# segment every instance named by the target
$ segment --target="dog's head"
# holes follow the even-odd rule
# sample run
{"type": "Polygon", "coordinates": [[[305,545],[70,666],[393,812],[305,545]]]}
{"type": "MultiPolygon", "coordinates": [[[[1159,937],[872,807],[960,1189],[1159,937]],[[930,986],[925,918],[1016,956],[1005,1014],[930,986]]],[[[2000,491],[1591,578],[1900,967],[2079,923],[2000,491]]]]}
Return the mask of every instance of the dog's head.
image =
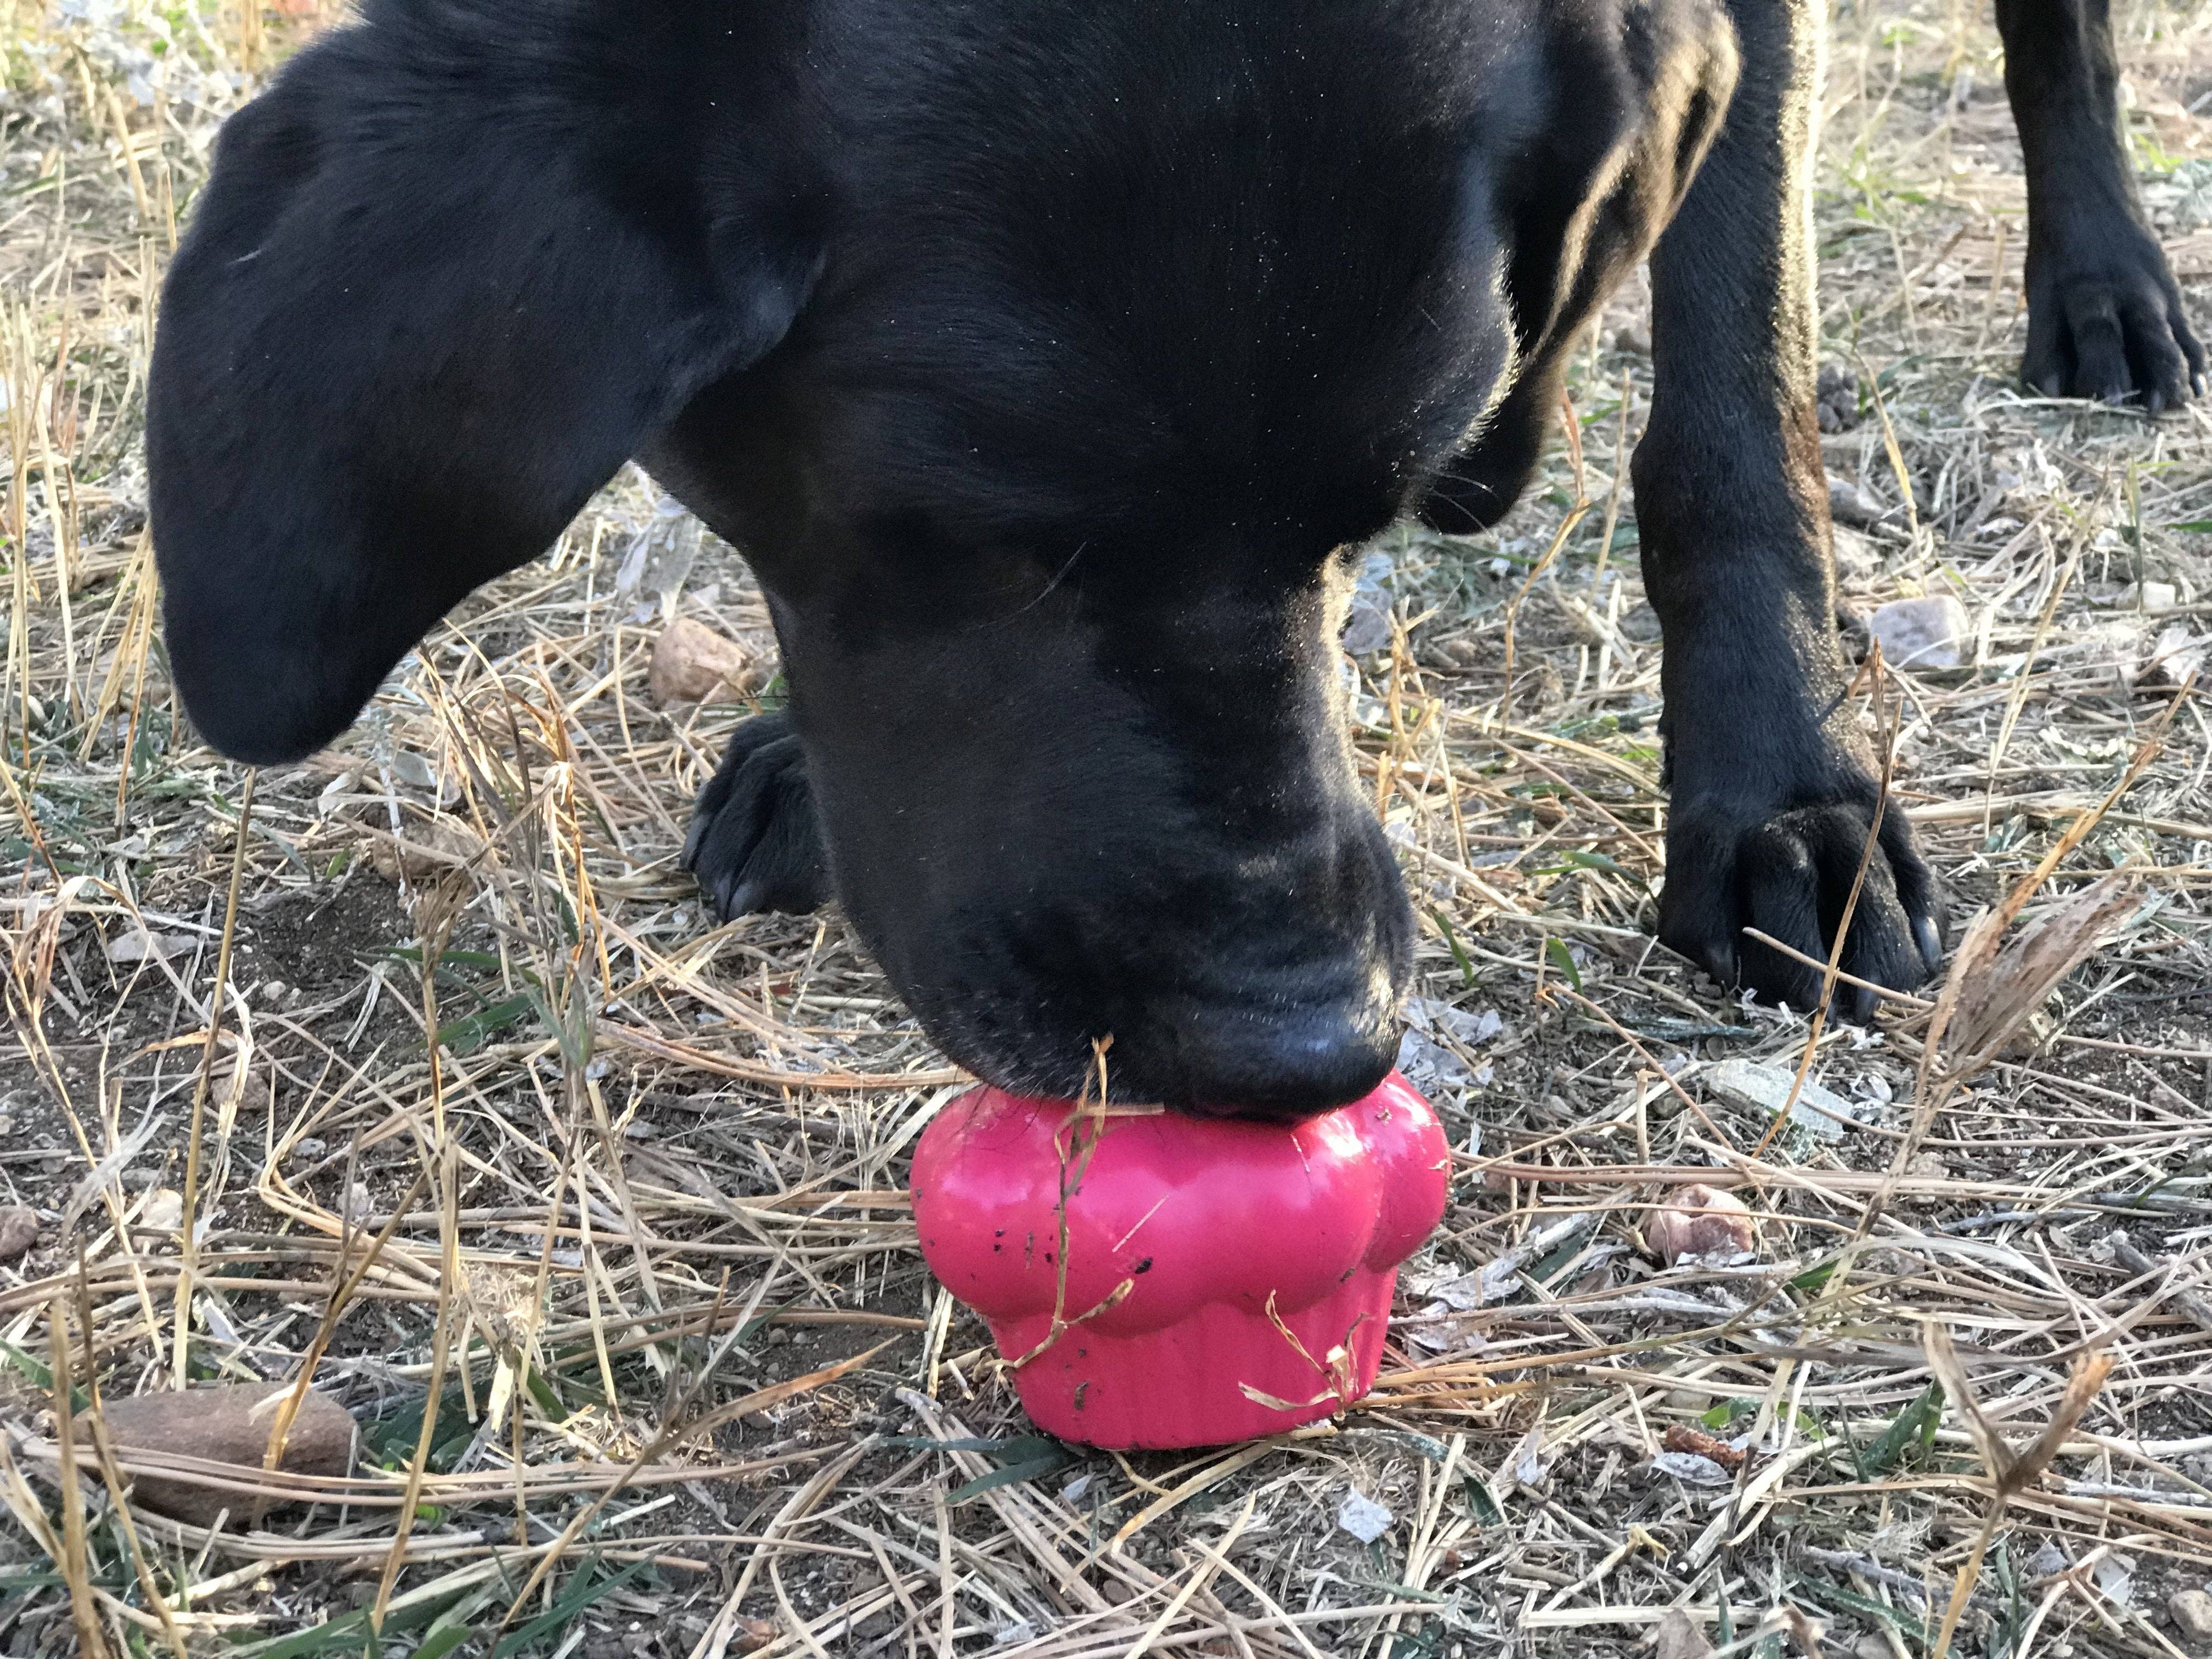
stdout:
{"type": "Polygon", "coordinates": [[[434,618],[476,584],[533,556],[633,453],[740,544],[769,589],[839,896],[894,981],[948,1053],[999,1083],[1073,1093],[1103,1036],[1116,1093],[1195,1109],[1302,1114],[1360,1095],[1388,1069],[1413,936],[1409,908],[1348,744],[1337,648],[1352,550],[1415,503],[1556,314],[1627,143],[1624,87],[1586,88],[1583,125],[1560,128],[1559,51],[1515,14],[1470,40],[1463,7],[1049,8],[1051,20],[870,0],[800,9],[662,7],[647,21],[584,0],[431,7],[373,0],[364,25],[319,47],[233,125],[168,291],[153,383],[151,459],[173,663],[188,708],[213,742],[245,759],[288,759],[332,738],[434,618]]]}

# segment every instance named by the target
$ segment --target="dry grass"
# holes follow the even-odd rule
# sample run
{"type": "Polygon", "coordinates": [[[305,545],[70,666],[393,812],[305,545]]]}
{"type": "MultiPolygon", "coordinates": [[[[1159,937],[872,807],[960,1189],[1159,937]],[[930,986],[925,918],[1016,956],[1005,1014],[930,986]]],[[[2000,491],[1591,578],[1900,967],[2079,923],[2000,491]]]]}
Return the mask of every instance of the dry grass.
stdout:
{"type": "MultiPolygon", "coordinates": [[[[311,18],[129,0],[2,0],[0,538],[9,579],[1,774],[9,1015],[0,1195],[40,1209],[41,1242],[0,1284],[0,1651],[360,1650],[380,1607],[387,1651],[623,1654],[1422,1655],[1636,1651],[1674,1607],[1723,1646],[1869,1654],[2175,1653],[2166,1595],[2212,1577],[2212,1024],[2204,896],[2212,875],[2212,731],[2141,659],[2199,632],[2212,580],[2212,422],[2197,411],[2160,422],[2020,395],[2021,189],[1990,27],[1957,3],[1861,4],[1836,21],[1821,210],[1828,356],[1865,374],[1858,423],[1827,442],[1874,518],[1844,549],[1852,599],[1955,592],[1980,625],[1971,670],[1885,678],[1896,793],[1966,908],[2016,902],[2029,928],[1981,927],[1941,1000],[1893,1000],[1875,1031],[1823,1028],[1720,999],[1646,935],[1666,809],[1654,786],[1656,653],[1614,481],[1650,390],[1633,296],[1617,305],[1573,386],[1583,440],[1499,535],[1386,543],[1401,642],[1364,661],[1362,748],[1425,918],[1419,1066],[1463,1151],[1448,1224],[1413,1271],[1376,1395],[1327,1431],[1212,1456],[1093,1457],[1034,1441],[985,1364],[984,1333],[924,1275],[901,1191],[906,1150],[956,1085],[833,918],[710,926],[674,860],[685,811],[737,709],[654,709],[643,696],[647,647],[666,617],[690,615],[765,651],[766,617],[741,564],[628,474],[542,560],[466,604],[335,754],[253,781],[193,742],[175,715],[155,639],[139,434],[151,294],[217,122],[311,18]],[[355,1411],[370,1452],[356,1478],[234,1483],[316,1503],[213,1534],[117,1505],[140,1459],[64,1434],[52,1392],[307,1376],[355,1411]],[[1755,1261],[1662,1270],[1638,1248],[1647,1208],[1689,1181],[1734,1185],[1761,1220],[1755,1261]],[[1729,1057],[1832,1090],[1851,1123],[1803,1108],[1784,1125],[1712,1087],[1729,1057]],[[1352,1491],[1392,1511],[1370,1546],[1336,1526],[1352,1491]]],[[[2212,15],[2131,0],[2122,6],[2142,164],[2201,322],[2211,319],[2212,15]]]]}

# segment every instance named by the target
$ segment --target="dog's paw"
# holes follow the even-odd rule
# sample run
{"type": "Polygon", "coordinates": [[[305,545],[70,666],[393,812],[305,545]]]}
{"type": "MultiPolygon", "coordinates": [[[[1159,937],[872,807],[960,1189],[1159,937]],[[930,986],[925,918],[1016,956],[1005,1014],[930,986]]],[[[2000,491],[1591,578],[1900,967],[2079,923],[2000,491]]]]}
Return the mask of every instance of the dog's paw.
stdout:
{"type": "Polygon", "coordinates": [[[802,915],[817,908],[832,896],[830,878],[803,754],[786,714],[772,714],[750,719],[732,733],[718,770],[699,797],[682,860],[725,919],[765,910],[802,915]]]}
{"type": "MultiPolygon", "coordinates": [[[[1709,805],[1677,811],[1669,826],[1668,878],[1660,902],[1661,940],[1729,986],[1748,986],[1760,998],[1808,1012],[1817,1006],[1823,972],[1746,935],[1753,927],[1817,961],[1826,963],[1869,838],[1875,794],[1870,784],[1863,799],[1834,800],[1760,813],[1709,805]]],[[[1923,983],[1941,961],[1936,883],[1913,845],[1909,829],[1892,802],[1855,911],[1839,967],[1848,975],[1896,990],[1911,990],[1923,983]]],[[[1870,1019],[1876,998],[1866,989],[1838,982],[1838,1012],[1857,1024],[1870,1019]]]]}
{"type": "Polygon", "coordinates": [[[2136,404],[2154,413],[2185,404],[2206,389],[2206,355],[2186,319],[2184,304],[2162,250],[2149,234],[2131,220],[2123,219],[2033,252],[2027,283],[2031,325],[2022,379],[2047,395],[2078,397],[2136,404]]]}

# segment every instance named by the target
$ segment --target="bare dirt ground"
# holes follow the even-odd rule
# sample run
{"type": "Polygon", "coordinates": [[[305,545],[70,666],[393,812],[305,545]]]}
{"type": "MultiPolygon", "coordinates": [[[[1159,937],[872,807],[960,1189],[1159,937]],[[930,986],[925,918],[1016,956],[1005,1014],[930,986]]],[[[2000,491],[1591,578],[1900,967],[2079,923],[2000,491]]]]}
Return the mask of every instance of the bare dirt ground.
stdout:
{"type": "MultiPolygon", "coordinates": [[[[305,29],[314,8],[5,0],[0,6],[0,548],[6,564],[0,896],[11,1038],[0,1059],[0,1200],[37,1210],[37,1243],[0,1273],[0,1651],[361,1653],[380,1607],[385,1651],[635,1656],[1695,1654],[2172,1654],[2200,1650],[2169,1598],[2212,1579],[2211,731],[2187,681],[2212,598],[2212,417],[2150,418],[2021,392],[2023,193],[1990,20],[1961,3],[1844,3],[1834,19],[1819,208],[1844,590],[1855,607],[1950,594],[1973,624],[1964,665],[1868,677],[1864,718],[1893,738],[1894,788],[1968,918],[2014,899],[1962,951],[1942,1002],[1895,1000],[1866,1030],[1737,1005],[1650,939],[1667,804],[1656,787],[1657,644],[1637,580],[1634,506],[1613,494],[1649,398],[1648,322],[1627,294],[1577,366],[1570,447],[1501,532],[1468,543],[1395,534],[1375,550],[1359,744],[1425,921],[1409,1069],[1440,1105],[1459,1152],[1447,1225],[1407,1272],[1382,1382],[1333,1426],[1231,1454],[1105,1457],[1030,1437],[981,1330],[924,1273],[902,1189],[907,1152],[960,1081],[904,1017],[836,915],[714,925],[676,862],[689,802],[744,704],[654,706],[646,671],[663,627],[687,617],[744,644],[775,696],[767,617],[740,561],[626,473],[544,558],[466,603],[334,752],[252,779],[195,742],[168,696],[155,630],[140,424],[153,295],[221,119],[305,29]],[[54,1389],[114,1399],[194,1380],[295,1380],[303,1370],[361,1424],[357,1474],[277,1486],[323,1501],[205,1531],[114,1500],[143,1461],[64,1469],[54,1389]],[[1748,1260],[1662,1266],[1648,1249],[1654,1209],[1694,1181],[1734,1189],[1757,1221],[1748,1260]],[[1744,1092],[1804,1064],[1832,1104],[1782,1123],[1744,1092]],[[2076,943],[2100,946],[2022,1024],[2076,943]]],[[[2136,159],[2201,328],[2212,324],[2212,10],[2123,0],[2136,159]]]]}

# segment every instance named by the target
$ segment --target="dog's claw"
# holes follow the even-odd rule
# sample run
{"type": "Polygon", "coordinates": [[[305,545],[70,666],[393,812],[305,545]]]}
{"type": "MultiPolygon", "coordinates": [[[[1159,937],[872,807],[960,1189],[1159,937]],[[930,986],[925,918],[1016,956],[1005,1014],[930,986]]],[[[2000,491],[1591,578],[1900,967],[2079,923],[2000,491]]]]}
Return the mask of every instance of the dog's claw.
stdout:
{"type": "Polygon", "coordinates": [[[1944,954],[1940,930],[1932,916],[1923,915],[1914,918],[1914,936],[1925,967],[1931,975],[1940,967],[1944,954]]]}
{"type": "MultiPolygon", "coordinates": [[[[1729,984],[1747,986],[1761,998],[1808,1012],[1819,1004],[1827,961],[1869,832],[1870,806],[1856,800],[1838,800],[1760,813],[1708,803],[1683,810],[1669,832],[1669,877],[1661,900],[1661,936],[1665,942],[1729,984]],[[1744,934],[1751,927],[1790,947],[1795,957],[1744,934]]],[[[1884,823],[1880,852],[1867,869],[1838,967],[1845,973],[1874,985],[1907,991],[1922,983],[1942,957],[1933,880],[1899,818],[1884,823]]],[[[1864,987],[1844,985],[1834,1000],[1838,1016],[1863,1024],[1871,1019],[1878,998],[1864,987]]]]}

